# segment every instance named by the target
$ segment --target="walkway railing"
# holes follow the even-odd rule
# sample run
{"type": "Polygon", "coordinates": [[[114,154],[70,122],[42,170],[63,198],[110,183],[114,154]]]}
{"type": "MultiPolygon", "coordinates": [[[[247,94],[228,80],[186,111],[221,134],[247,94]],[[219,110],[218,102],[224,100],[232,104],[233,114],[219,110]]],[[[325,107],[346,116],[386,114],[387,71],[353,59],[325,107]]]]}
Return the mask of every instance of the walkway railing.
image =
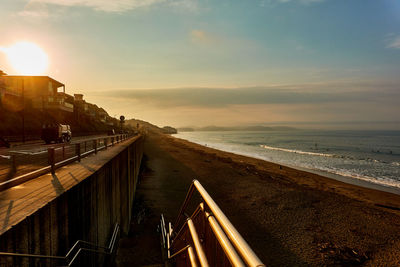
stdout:
{"type": "Polygon", "coordinates": [[[3,161],[8,161],[10,164],[0,164],[0,175],[6,181],[0,182],[0,191],[20,184],[49,172],[54,173],[56,169],[76,161],[78,161],[87,156],[93,154],[97,154],[98,151],[106,149],[131,137],[130,135],[125,134],[121,135],[117,135],[83,141],[78,143],[55,145],[46,150],[42,150],[38,152],[29,154],[4,156],[0,159],[3,161]],[[19,169],[18,165],[24,166],[19,169]]]}
{"type": "Polygon", "coordinates": [[[173,227],[171,223],[166,226],[163,214],[161,216],[160,225],[163,245],[167,252],[168,259],[174,260],[177,266],[199,266],[203,267],[214,266],[247,266],[258,267],[265,266],[218,206],[200,183],[199,181],[193,180],[181,209],[173,227]],[[196,189],[204,200],[198,206],[191,216],[187,216],[185,212],[196,189]],[[173,230],[178,228],[178,231],[173,230]],[[186,217],[185,221],[182,220],[186,217]]]}
{"type": "MultiPolygon", "coordinates": [[[[4,252],[0,252],[0,257],[30,258],[45,260],[50,260],[54,262],[58,262],[63,264],[63,266],[81,266],[81,258],[84,253],[97,255],[99,254],[111,257],[110,262],[115,255],[116,247],[120,234],[120,227],[118,223],[116,223],[110,241],[107,247],[101,246],[97,244],[81,240],[76,241],[75,243],[67,253],[65,256],[54,256],[46,255],[30,254],[14,253],[4,252]]],[[[60,266],[59,264],[56,266],[60,266]]]]}

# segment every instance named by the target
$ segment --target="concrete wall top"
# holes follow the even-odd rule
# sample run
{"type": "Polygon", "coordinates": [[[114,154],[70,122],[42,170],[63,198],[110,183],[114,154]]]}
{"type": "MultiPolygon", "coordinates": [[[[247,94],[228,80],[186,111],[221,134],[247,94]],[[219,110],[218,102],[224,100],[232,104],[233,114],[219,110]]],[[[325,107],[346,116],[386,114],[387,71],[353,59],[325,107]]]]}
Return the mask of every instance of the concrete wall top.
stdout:
{"type": "Polygon", "coordinates": [[[81,160],[81,162],[75,162],[56,170],[56,173],[52,175],[51,173],[41,176],[22,184],[0,192],[0,235],[1,235],[17,224],[66,192],[81,182],[101,168],[142,136],[137,136],[106,150],[99,151],[97,155],[92,155],[81,160]]]}

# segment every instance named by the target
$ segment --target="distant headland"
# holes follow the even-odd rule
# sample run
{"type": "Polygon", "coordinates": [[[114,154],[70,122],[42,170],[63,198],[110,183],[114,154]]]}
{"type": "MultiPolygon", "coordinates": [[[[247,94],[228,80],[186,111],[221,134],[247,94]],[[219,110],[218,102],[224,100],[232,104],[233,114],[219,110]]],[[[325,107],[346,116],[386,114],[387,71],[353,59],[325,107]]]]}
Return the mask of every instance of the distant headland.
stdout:
{"type": "Polygon", "coordinates": [[[296,130],[297,128],[285,126],[232,126],[228,127],[218,126],[206,126],[204,127],[185,127],[177,128],[178,132],[183,132],[204,131],[285,131],[296,130]]]}

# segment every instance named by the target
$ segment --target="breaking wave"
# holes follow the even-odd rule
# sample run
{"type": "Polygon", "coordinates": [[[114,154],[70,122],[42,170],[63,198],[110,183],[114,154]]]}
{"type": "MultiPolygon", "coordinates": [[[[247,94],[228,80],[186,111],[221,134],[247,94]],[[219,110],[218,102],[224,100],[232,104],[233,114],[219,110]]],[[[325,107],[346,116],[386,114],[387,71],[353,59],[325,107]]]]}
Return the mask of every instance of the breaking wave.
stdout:
{"type": "Polygon", "coordinates": [[[314,152],[300,151],[302,150],[289,149],[274,147],[269,146],[265,145],[260,145],[260,147],[271,150],[287,152],[301,154],[317,156],[329,157],[333,157],[336,156],[332,154],[318,153],[314,152]]]}

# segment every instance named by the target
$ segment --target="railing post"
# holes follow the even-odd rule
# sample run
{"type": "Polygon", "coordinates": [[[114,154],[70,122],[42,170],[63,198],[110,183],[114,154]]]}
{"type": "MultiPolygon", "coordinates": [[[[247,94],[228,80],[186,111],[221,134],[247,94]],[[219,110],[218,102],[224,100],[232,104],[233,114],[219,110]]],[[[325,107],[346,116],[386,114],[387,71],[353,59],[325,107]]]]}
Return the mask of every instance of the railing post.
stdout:
{"type": "Polygon", "coordinates": [[[54,174],[55,172],[55,149],[53,148],[48,148],[48,163],[51,167],[51,173],[54,174]]]}
{"type": "Polygon", "coordinates": [[[63,143],[62,149],[63,159],[65,158],[65,146],[63,143]]]}
{"type": "Polygon", "coordinates": [[[108,144],[107,140],[108,142],[107,138],[104,138],[104,144],[106,150],[107,148],[107,144],[108,146],[107,142],[108,144]]]}
{"type": "Polygon", "coordinates": [[[80,163],[81,159],[81,150],[80,152],[81,148],[80,150],[81,146],[80,148],[80,143],[76,143],[78,144],[75,144],[75,149],[76,155],[78,156],[78,160],[80,163]]]}
{"type": "Polygon", "coordinates": [[[114,145],[114,137],[111,137],[111,143],[113,147],[114,145]]]}
{"type": "Polygon", "coordinates": [[[93,145],[95,153],[96,155],[97,153],[97,139],[96,139],[94,140],[93,141],[93,145]]]}
{"type": "Polygon", "coordinates": [[[85,140],[84,145],[85,151],[84,149],[85,153],[87,150],[87,142],[85,140]]]}

